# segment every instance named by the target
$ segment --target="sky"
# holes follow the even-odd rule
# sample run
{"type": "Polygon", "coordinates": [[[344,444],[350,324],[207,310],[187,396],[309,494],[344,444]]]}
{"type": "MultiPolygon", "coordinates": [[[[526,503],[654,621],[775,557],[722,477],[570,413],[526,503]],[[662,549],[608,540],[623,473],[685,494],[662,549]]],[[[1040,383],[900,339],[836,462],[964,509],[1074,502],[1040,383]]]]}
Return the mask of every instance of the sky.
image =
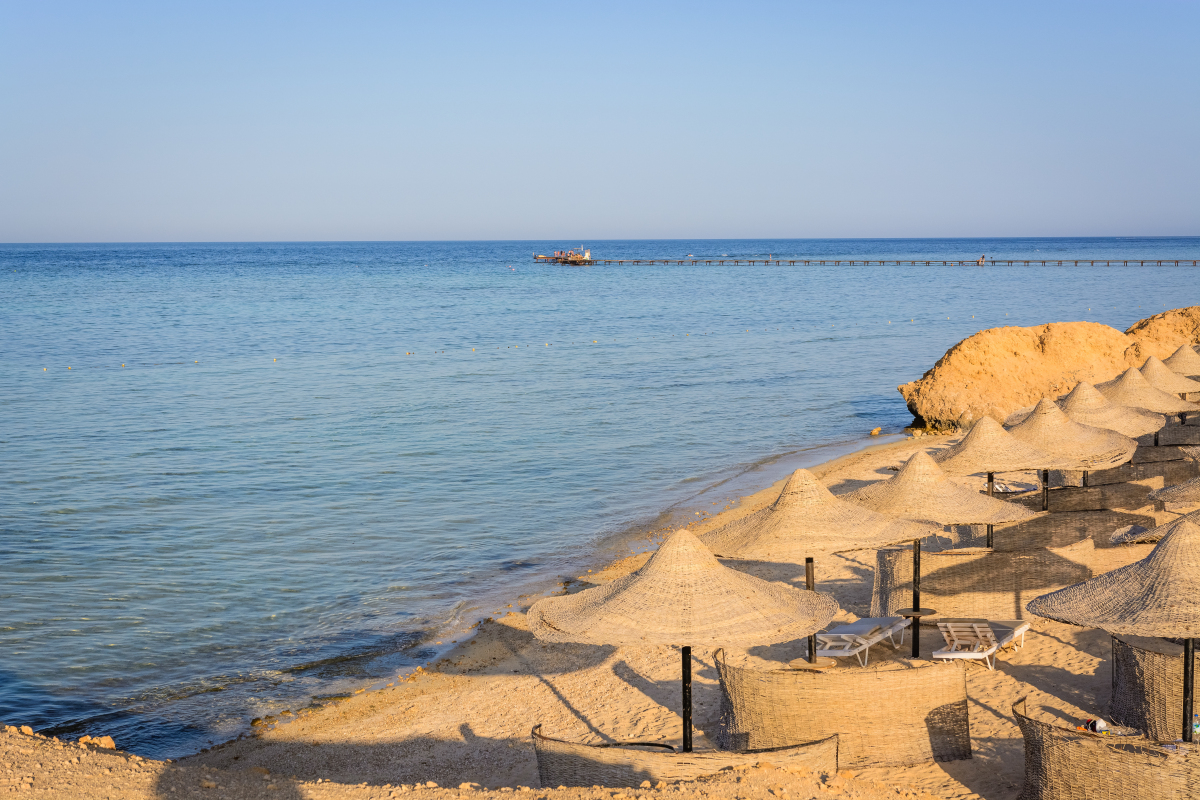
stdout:
{"type": "Polygon", "coordinates": [[[1199,235],[1200,228],[1200,3],[933,2],[705,3],[337,2],[0,2],[0,242],[545,239],[819,237],[1199,235]]]}

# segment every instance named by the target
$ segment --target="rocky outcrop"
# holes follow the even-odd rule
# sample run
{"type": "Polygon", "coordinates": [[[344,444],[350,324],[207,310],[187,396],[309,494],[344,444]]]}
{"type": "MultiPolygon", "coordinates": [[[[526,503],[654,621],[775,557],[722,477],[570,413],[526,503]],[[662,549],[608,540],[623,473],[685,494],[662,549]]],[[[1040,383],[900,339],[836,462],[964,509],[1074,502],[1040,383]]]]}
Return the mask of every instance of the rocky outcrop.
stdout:
{"type": "Polygon", "coordinates": [[[1182,343],[1200,341],[1200,306],[1168,311],[1137,323],[1124,333],[1108,326],[1090,322],[1053,323],[1032,327],[1008,327],[985,330],[956,344],[922,378],[898,387],[919,427],[943,431],[959,429],[987,414],[1001,421],[1011,412],[1034,404],[1044,396],[1055,397],[1070,391],[1080,381],[1095,383],[1110,380],[1130,366],[1141,366],[1148,356],[1167,357],[1182,343]]]}
{"type": "Polygon", "coordinates": [[[1167,311],[1139,321],[1124,332],[1139,344],[1145,357],[1154,356],[1163,360],[1173,354],[1178,347],[1184,344],[1196,344],[1200,339],[1200,306],[1168,310],[1167,311]]]}

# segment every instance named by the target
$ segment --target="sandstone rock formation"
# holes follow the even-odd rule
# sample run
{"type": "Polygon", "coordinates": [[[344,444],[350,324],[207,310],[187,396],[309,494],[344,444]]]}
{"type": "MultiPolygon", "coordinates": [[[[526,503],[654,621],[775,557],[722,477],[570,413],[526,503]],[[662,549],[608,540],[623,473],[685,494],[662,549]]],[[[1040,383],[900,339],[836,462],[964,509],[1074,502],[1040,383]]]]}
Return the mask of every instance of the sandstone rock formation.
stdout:
{"type": "Polygon", "coordinates": [[[1200,341],[1200,306],[1167,311],[1136,323],[1123,333],[1106,325],[1089,322],[1052,323],[1033,327],[1007,327],[984,330],[956,344],[920,379],[898,387],[915,419],[914,426],[941,431],[963,428],[986,414],[1002,421],[1011,412],[1034,404],[1043,397],[1056,397],[1070,391],[1080,381],[1096,383],[1112,379],[1127,368],[1141,365],[1148,356],[1167,357],[1181,344],[1200,341]]]}
{"type": "Polygon", "coordinates": [[[1200,339],[1200,306],[1165,311],[1136,323],[1124,332],[1141,346],[1143,353],[1143,358],[1153,356],[1162,359],[1169,357],[1180,345],[1187,344],[1195,345],[1200,339]]]}

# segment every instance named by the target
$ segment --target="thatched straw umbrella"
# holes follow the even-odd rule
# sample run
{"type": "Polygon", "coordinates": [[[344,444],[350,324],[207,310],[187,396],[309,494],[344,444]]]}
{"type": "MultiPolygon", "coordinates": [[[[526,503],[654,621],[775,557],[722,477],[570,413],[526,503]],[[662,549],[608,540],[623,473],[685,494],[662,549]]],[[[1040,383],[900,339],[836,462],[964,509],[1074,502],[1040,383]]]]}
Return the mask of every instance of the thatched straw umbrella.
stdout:
{"type": "Polygon", "coordinates": [[[1021,521],[1032,518],[1034,514],[1021,506],[1002,501],[959,485],[950,479],[926,453],[918,452],[911,457],[894,477],[865,486],[842,496],[842,498],[884,514],[905,519],[933,522],[940,525],[1004,523],[1021,521]]]}
{"type": "Polygon", "coordinates": [[[700,536],[700,541],[719,557],[776,561],[800,564],[806,556],[820,553],[834,553],[860,549],[874,549],[923,537],[935,532],[932,526],[896,519],[836,497],[807,470],[798,468],[790,477],[777,499],[769,506],[700,536]]]}
{"type": "Polygon", "coordinates": [[[1162,391],[1152,386],[1136,368],[1130,368],[1117,378],[1095,386],[1110,402],[1164,414],[1177,414],[1200,410],[1200,406],[1180,399],[1177,395],[1162,391]]]}
{"type": "MultiPolygon", "coordinates": [[[[959,485],[947,477],[928,454],[919,451],[911,457],[894,477],[864,487],[847,494],[843,498],[878,512],[905,519],[931,522],[942,525],[973,524],[996,524],[1021,521],[1031,518],[1035,515],[1023,507],[990,497],[959,485]]],[[[935,613],[932,609],[922,609],[920,605],[920,539],[913,539],[913,605],[911,609],[902,609],[895,613],[914,618],[913,657],[919,657],[919,636],[916,628],[920,618],[935,613]]]]}
{"type": "Polygon", "coordinates": [[[1190,344],[1183,344],[1174,353],[1162,362],[1173,371],[1187,377],[1200,377],[1200,356],[1190,344]]]}
{"type": "MultiPolygon", "coordinates": [[[[1057,459],[1036,447],[1013,436],[991,417],[985,416],[975,423],[968,434],[954,446],[930,454],[932,458],[945,473],[953,475],[987,474],[987,496],[994,496],[994,476],[996,472],[1005,472],[1056,467],[1057,459]]],[[[993,547],[994,525],[989,523],[987,527],[987,547],[993,547]]]]}
{"type": "Polygon", "coordinates": [[[1140,371],[1149,384],[1163,391],[1181,396],[1194,392],[1200,392],[1200,383],[1182,376],[1175,372],[1154,356],[1150,356],[1143,365],[1140,371]]]}
{"type": "Polygon", "coordinates": [[[931,453],[931,457],[943,472],[953,475],[970,475],[974,474],[1017,471],[1057,466],[1058,459],[1034,445],[1016,438],[991,417],[983,417],[973,425],[968,434],[956,444],[948,448],[931,453]]]}
{"type": "Polygon", "coordinates": [[[690,531],[680,530],[671,535],[641,569],[623,578],[567,596],[545,598],[535,603],[528,612],[529,630],[542,641],[611,645],[684,645],[682,660],[683,690],[683,751],[691,751],[691,645],[745,647],[797,640],[821,630],[838,611],[838,604],[827,594],[796,589],[781,583],[772,583],[723,566],[690,531]]]}
{"type": "Polygon", "coordinates": [[[1114,431],[1130,438],[1134,438],[1160,430],[1166,423],[1165,416],[1141,409],[1112,403],[1092,385],[1081,381],[1068,395],[1056,402],[1069,418],[1081,424],[1114,431]]]}
{"type": "Polygon", "coordinates": [[[1110,540],[1113,545],[1120,545],[1150,543],[1156,543],[1176,528],[1181,522],[1188,521],[1200,524],[1200,511],[1194,511],[1151,529],[1146,529],[1140,526],[1132,525],[1122,529],[1112,535],[1110,540]]]}
{"type": "Polygon", "coordinates": [[[1200,476],[1183,483],[1163,488],[1150,493],[1149,497],[1160,502],[1171,503],[1200,504],[1200,476]]]}
{"type": "MultiPolygon", "coordinates": [[[[1073,421],[1051,399],[1043,398],[1026,418],[1008,429],[1014,437],[1043,449],[1062,464],[1084,472],[1083,481],[1086,487],[1089,470],[1115,467],[1130,460],[1137,447],[1137,441],[1111,430],[1089,426],[1073,421]]],[[[1049,469],[1042,468],[1042,510],[1048,510],[1049,490],[1049,469]]]]}
{"type": "Polygon", "coordinates": [[[1066,588],[1036,598],[1025,607],[1037,616],[1084,627],[1098,628],[1117,634],[1184,639],[1184,676],[1183,741],[1191,742],[1193,734],[1194,639],[1200,636],[1200,526],[1183,519],[1144,559],[1066,588]]]}

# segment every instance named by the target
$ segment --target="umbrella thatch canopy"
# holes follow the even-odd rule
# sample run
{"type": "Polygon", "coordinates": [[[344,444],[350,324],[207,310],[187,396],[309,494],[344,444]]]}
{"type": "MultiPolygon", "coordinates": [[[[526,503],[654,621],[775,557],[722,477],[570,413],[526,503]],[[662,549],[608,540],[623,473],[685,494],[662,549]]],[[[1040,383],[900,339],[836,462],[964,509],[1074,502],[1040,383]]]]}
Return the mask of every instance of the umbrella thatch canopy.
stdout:
{"type": "Polygon", "coordinates": [[[1033,614],[1069,624],[1102,629],[1115,634],[1184,639],[1183,740],[1190,742],[1193,737],[1192,707],[1194,683],[1192,668],[1195,637],[1200,636],[1200,526],[1185,518],[1178,521],[1146,557],[1136,562],[1063,589],[1036,598],[1025,607],[1033,614]]]}
{"type": "MultiPolygon", "coordinates": [[[[1114,431],[1133,438],[1160,430],[1166,423],[1166,417],[1143,409],[1119,404],[1110,401],[1090,383],[1080,381],[1069,394],[1056,399],[1056,403],[1070,419],[1081,424],[1114,431]]],[[[1027,419],[1034,410],[1034,405],[1010,413],[1004,424],[1011,427],[1027,419]]]]}
{"type": "Polygon", "coordinates": [[[946,449],[932,453],[931,457],[944,473],[954,475],[964,475],[1038,469],[1059,468],[1058,459],[1033,445],[1020,440],[1008,432],[993,418],[985,416],[975,423],[968,434],[958,443],[946,449]]]}
{"type": "Polygon", "coordinates": [[[777,499],[769,506],[700,536],[700,541],[716,554],[722,557],[800,563],[806,556],[860,549],[874,549],[927,536],[939,532],[926,525],[895,519],[836,497],[807,470],[798,468],[791,476],[777,499]]]}
{"type": "Polygon", "coordinates": [[[1154,356],[1150,356],[1143,365],[1140,371],[1145,379],[1153,386],[1165,392],[1176,394],[1184,394],[1192,392],[1200,392],[1200,383],[1182,376],[1175,372],[1154,356]]]}
{"type": "Polygon", "coordinates": [[[1180,399],[1178,396],[1158,389],[1151,385],[1137,369],[1131,367],[1116,379],[1096,385],[1097,389],[1111,402],[1121,405],[1144,409],[1155,413],[1174,414],[1200,410],[1200,406],[1180,399]]]}
{"type": "Polygon", "coordinates": [[[830,622],[839,607],[830,595],[765,581],[723,566],[692,533],[681,529],[670,536],[642,568],[623,578],[570,595],[545,598],[533,604],[527,615],[531,634],[544,641],[610,645],[682,645],[683,751],[692,751],[691,707],[691,645],[746,647],[796,640],[817,632],[830,622]]]}
{"type": "Polygon", "coordinates": [[[1168,503],[1200,504],[1200,477],[1181,483],[1151,492],[1150,498],[1161,502],[1168,503]]]}
{"type": "Polygon", "coordinates": [[[1200,527],[1190,520],[1182,518],[1144,559],[1077,584],[1036,598],[1026,608],[1035,615],[1070,624],[1103,629],[1112,633],[1152,637],[1197,638],[1200,634],[1200,527]]]}
{"type": "Polygon", "coordinates": [[[1058,404],[1069,418],[1081,424],[1113,431],[1132,438],[1158,431],[1166,425],[1166,418],[1160,414],[1111,402],[1092,385],[1081,381],[1066,397],[1059,400],[1058,404]]]}
{"type": "Polygon", "coordinates": [[[944,525],[967,524],[995,524],[1026,520],[1036,515],[1023,507],[990,497],[957,484],[945,475],[928,454],[920,451],[912,456],[894,477],[864,487],[847,494],[843,498],[881,513],[900,518],[933,522],[944,525]]]}
{"type": "Polygon", "coordinates": [[[1135,525],[1128,526],[1114,533],[1110,540],[1112,544],[1117,545],[1149,543],[1155,543],[1174,530],[1182,521],[1189,521],[1193,523],[1200,523],[1200,511],[1195,511],[1150,529],[1135,525]]]}
{"type": "Polygon", "coordinates": [[[1200,356],[1190,344],[1184,344],[1177,349],[1174,354],[1164,360],[1164,364],[1176,373],[1189,377],[1200,377],[1200,356]]]}
{"type": "Polygon", "coordinates": [[[535,603],[528,612],[530,632],[543,641],[617,645],[693,645],[745,647],[797,640],[824,628],[839,608],[828,594],[796,589],[781,583],[771,583],[724,566],[692,533],[681,529],[670,536],[643,567],[630,575],[572,595],[545,598],[535,603]]]}
{"type": "Polygon", "coordinates": [[[1115,467],[1129,460],[1137,447],[1137,441],[1111,430],[1096,428],[1073,421],[1051,399],[1043,398],[1027,418],[1010,428],[1010,433],[1016,438],[1043,450],[1071,468],[1089,470],[1115,467]]]}

